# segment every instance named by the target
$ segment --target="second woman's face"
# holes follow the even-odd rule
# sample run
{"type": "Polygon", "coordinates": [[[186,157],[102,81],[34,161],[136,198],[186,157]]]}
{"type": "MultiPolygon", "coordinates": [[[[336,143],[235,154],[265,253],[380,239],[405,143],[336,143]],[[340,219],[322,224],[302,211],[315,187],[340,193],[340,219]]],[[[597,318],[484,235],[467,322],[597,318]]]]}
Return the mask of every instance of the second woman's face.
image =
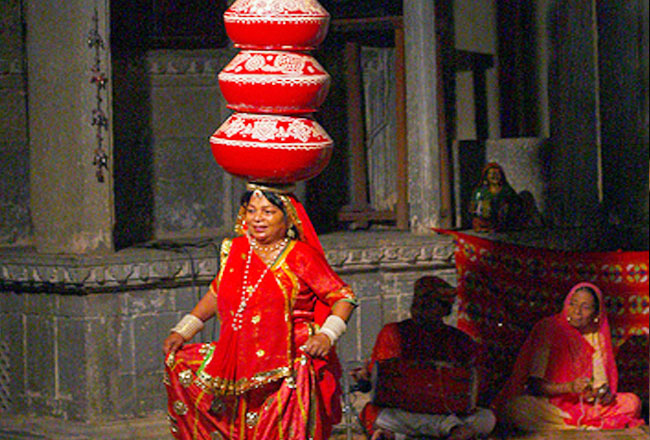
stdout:
{"type": "Polygon", "coordinates": [[[261,244],[270,244],[285,238],[287,227],[284,214],[278,207],[274,205],[264,196],[258,196],[254,194],[246,207],[245,219],[248,226],[249,233],[255,240],[261,244]]]}
{"type": "Polygon", "coordinates": [[[567,314],[570,319],[569,322],[572,326],[578,329],[582,329],[592,324],[596,314],[596,305],[592,294],[585,290],[577,290],[572,296],[568,304],[567,314]]]}
{"type": "Polygon", "coordinates": [[[501,184],[502,182],[502,175],[500,170],[496,168],[492,167],[487,170],[486,180],[487,180],[489,184],[496,185],[501,184]]]}

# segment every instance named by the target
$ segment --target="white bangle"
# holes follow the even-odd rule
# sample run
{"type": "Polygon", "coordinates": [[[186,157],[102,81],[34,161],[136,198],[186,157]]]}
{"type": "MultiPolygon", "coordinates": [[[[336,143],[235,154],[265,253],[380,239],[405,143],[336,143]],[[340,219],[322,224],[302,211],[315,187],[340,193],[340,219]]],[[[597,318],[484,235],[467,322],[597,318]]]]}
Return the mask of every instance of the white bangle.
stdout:
{"type": "Polygon", "coordinates": [[[317,333],[322,333],[326,335],[330,340],[331,344],[334,344],[338,339],[346,330],[347,326],[345,321],[340,317],[336,315],[329,315],[318,332],[317,333]]]}
{"type": "Polygon", "coordinates": [[[178,333],[187,341],[191,340],[194,336],[204,328],[204,324],[202,320],[194,315],[190,314],[187,314],[169,331],[178,333]]]}

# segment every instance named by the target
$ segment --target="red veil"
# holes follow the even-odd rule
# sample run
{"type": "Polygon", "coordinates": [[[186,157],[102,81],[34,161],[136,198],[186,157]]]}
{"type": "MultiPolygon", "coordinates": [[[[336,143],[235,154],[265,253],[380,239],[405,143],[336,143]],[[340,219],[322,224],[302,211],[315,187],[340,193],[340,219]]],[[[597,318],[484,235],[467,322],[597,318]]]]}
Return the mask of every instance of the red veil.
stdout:
{"type": "MultiPolygon", "coordinates": [[[[598,331],[602,345],[603,361],[610,388],[614,394],[617,388],[618,380],[618,373],[612,348],[610,328],[605,311],[602,293],[599,288],[590,283],[579,283],[573,287],[565,299],[562,311],[555,315],[543,319],[534,326],[520,351],[514,366],[512,374],[504,387],[492,403],[497,409],[511,398],[524,393],[526,381],[529,377],[536,351],[545,345],[549,346],[549,358],[554,360],[548,364],[544,378],[550,382],[557,383],[564,383],[572,381],[580,377],[592,377],[592,356],[594,349],[578,330],[569,324],[567,318],[567,308],[571,298],[576,291],[584,287],[589,287],[595,291],[599,300],[599,324],[598,331]]],[[[567,399],[575,403],[576,397],[572,395],[562,395],[551,398],[551,402],[559,406],[567,399]]]]}

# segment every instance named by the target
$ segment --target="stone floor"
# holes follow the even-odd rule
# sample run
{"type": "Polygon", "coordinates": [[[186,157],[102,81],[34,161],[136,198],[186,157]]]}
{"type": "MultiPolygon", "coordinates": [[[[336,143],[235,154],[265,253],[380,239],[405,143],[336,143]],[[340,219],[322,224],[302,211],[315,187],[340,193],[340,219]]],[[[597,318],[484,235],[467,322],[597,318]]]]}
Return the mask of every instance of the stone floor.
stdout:
{"type": "MultiPolygon", "coordinates": [[[[647,425],[639,428],[624,430],[598,431],[562,431],[532,434],[520,434],[496,433],[490,436],[487,440],[650,440],[650,429],[647,425]]],[[[329,440],[369,440],[366,436],[357,432],[340,432],[333,435],[329,440]]]]}
{"type": "MultiPolygon", "coordinates": [[[[160,423],[160,418],[143,418],[126,423],[107,424],[100,428],[92,425],[76,425],[66,422],[49,419],[38,422],[21,422],[14,418],[8,417],[2,417],[0,424],[0,440],[172,440],[165,424],[160,423]]],[[[560,431],[551,433],[537,434],[514,435],[505,433],[497,433],[490,436],[487,440],[650,440],[650,430],[647,425],[637,429],[609,431],[560,431]]],[[[349,430],[342,425],[337,427],[330,440],[369,440],[355,427],[349,430]]]]}
{"type": "MultiPolygon", "coordinates": [[[[157,413],[141,418],[97,424],[71,422],[49,417],[35,418],[4,414],[0,414],[0,440],[174,440],[168,431],[165,413],[157,413]]],[[[486,440],[650,440],[650,427],[646,425],[640,428],[625,430],[599,431],[561,431],[539,434],[516,434],[496,431],[486,440]]],[[[363,434],[356,417],[357,412],[366,402],[366,396],[356,392],[358,398],[345,407],[343,422],[336,426],[330,440],[370,440],[363,434]]]]}

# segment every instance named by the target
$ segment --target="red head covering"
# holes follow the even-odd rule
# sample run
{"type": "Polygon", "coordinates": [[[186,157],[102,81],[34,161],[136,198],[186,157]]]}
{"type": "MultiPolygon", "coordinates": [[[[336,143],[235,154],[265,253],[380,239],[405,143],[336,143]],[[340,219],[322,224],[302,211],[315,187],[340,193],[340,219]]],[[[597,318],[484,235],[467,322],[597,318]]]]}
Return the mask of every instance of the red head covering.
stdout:
{"type": "MultiPolygon", "coordinates": [[[[550,349],[548,358],[553,360],[548,363],[544,378],[550,382],[557,383],[565,383],[581,377],[592,377],[593,364],[592,357],[594,349],[580,332],[569,324],[567,311],[570,300],[576,292],[586,287],[594,291],[599,301],[598,324],[597,334],[599,333],[604,366],[611,392],[616,393],[618,381],[618,374],[612,348],[610,328],[608,322],[602,293],[599,288],[590,283],[579,283],[572,288],[565,299],[562,311],[555,315],[544,318],[535,325],[521,349],[518,356],[511,376],[503,389],[495,399],[494,405],[497,409],[508,400],[517,395],[524,393],[525,385],[530,373],[536,352],[542,347],[546,346],[550,349]]],[[[575,396],[568,396],[560,395],[550,399],[558,404],[564,399],[575,399],[575,396]]]]}

